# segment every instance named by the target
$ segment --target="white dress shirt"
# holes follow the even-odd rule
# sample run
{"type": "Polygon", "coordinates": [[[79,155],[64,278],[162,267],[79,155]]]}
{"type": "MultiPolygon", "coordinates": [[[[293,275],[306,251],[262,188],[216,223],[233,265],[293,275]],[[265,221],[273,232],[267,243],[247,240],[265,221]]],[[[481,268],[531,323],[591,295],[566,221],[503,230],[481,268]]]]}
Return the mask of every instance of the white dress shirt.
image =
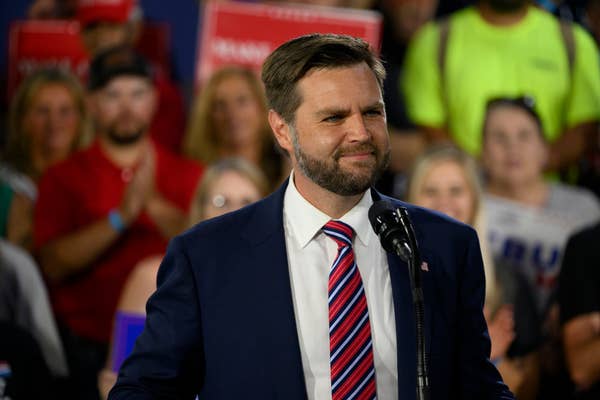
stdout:
{"type": "MultiPolygon", "coordinates": [[[[330,268],[337,254],[337,244],[320,230],[331,218],[310,204],[296,189],[292,173],[284,198],[283,214],[286,243],[295,315],[308,400],[326,400],[332,398],[330,376],[328,286],[330,268]]],[[[398,398],[396,331],[391,285],[386,254],[371,227],[368,218],[368,210],[372,203],[371,193],[369,189],[356,206],[340,219],[352,227],[356,233],[353,245],[355,256],[365,290],[370,321],[376,375],[377,397],[381,400],[394,400],[398,398]]]]}

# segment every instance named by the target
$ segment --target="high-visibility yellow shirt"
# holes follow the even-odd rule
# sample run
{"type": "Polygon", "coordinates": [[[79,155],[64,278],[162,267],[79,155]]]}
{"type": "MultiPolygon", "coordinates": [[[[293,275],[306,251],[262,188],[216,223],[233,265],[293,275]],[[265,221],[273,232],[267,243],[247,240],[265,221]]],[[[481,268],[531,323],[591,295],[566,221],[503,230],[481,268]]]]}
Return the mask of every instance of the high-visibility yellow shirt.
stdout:
{"type": "Polygon", "coordinates": [[[486,102],[492,98],[528,95],[534,98],[547,139],[551,142],[557,139],[565,129],[584,122],[600,120],[600,66],[598,50],[591,36],[579,26],[574,24],[575,59],[570,72],[566,46],[558,20],[551,14],[531,6],[524,19],[517,24],[507,27],[493,26],[486,22],[473,6],[451,14],[446,53],[444,79],[440,79],[440,67],[438,61],[438,48],[440,40],[439,26],[432,21],[419,31],[410,45],[406,56],[402,86],[406,99],[408,116],[418,125],[448,129],[453,139],[461,148],[474,155],[479,155],[486,102]]]}

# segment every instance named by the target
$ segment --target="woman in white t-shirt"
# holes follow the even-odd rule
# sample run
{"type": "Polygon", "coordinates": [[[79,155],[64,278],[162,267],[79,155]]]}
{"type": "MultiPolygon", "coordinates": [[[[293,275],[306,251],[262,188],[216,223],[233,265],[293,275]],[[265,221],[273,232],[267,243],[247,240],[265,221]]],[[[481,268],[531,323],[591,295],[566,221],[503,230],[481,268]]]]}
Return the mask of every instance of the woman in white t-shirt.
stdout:
{"type": "MultiPolygon", "coordinates": [[[[598,220],[600,216],[600,205],[595,196],[586,190],[547,180],[544,171],[549,155],[548,146],[543,133],[543,127],[536,111],[533,99],[527,97],[494,99],[488,102],[483,131],[482,162],[485,170],[485,198],[484,203],[488,224],[488,240],[495,263],[503,269],[509,269],[523,280],[533,299],[536,317],[524,322],[529,326],[522,331],[539,333],[536,348],[540,353],[543,376],[551,376],[550,383],[556,383],[562,367],[557,349],[559,349],[558,310],[555,299],[562,256],[567,239],[571,233],[598,220]]],[[[540,388],[552,387],[541,383],[540,388]]],[[[564,388],[556,386],[555,392],[564,388]]],[[[559,398],[561,393],[555,393],[559,398]]]]}

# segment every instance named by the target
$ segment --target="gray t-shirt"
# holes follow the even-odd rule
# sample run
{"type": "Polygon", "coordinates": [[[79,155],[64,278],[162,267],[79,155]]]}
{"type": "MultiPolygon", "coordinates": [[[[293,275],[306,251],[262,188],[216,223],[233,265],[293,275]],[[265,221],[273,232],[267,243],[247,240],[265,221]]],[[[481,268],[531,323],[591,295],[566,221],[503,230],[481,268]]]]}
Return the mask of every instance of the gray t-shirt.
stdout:
{"type": "Polygon", "coordinates": [[[531,207],[509,200],[487,194],[484,199],[484,207],[488,224],[487,231],[489,247],[497,267],[508,266],[522,276],[531,288],[536,307],[540,316],[544,316],[555,292],[564,249],[568,238],[574,232],[594,223],[600,219],[600,204],[594,195],[587,190],[552,182],[546,206],[539,208],[531,207]]]}

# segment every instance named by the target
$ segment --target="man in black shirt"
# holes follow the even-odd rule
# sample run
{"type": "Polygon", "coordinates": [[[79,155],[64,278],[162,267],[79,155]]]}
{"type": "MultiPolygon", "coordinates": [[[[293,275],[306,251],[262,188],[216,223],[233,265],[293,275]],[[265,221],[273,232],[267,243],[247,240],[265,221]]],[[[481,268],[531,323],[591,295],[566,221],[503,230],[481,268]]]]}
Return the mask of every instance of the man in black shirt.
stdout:
{"type": "Polygon", "coordinates": [[[559,298],[561,310],[561,320],[566,361],[572,378],[578,389],[574,398],[578,399],[600,399],[600,253],[597,248],[600,241],[600,223],[596,225],[580,232],[571,237],[566,248],[560,277],[559,298]]]}

